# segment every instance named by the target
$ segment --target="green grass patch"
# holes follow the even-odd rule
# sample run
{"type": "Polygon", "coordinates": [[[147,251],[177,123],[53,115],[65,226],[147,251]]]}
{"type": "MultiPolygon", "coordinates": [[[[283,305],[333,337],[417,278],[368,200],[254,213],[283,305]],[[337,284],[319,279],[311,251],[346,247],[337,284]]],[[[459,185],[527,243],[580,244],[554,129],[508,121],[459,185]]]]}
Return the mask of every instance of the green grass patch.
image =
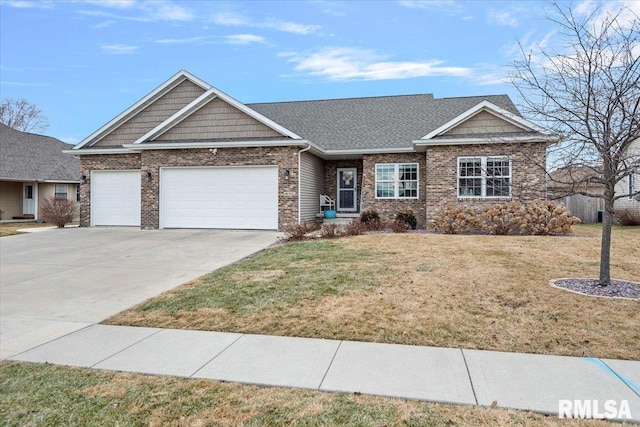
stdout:
{"type": "MultiPolygon", "coordinates": [[[[554,424],[553,419],[543,415],[520,411],[450,405],[350,394],[324,393],[316,391],[264,387],[225,383],[207,380],[119,373],[70,367],[5,361],[0,363],[0,420],[3,426],[260,426],[467,426],[475,425],[506,426],[524,425],[538,427],[554,424]]],[[[574,426],[612,425],[603,421],[583,420],[564,420],[563,425],[574,426]]]]}
{"type": "Polygon", "coordinates": [[[288,244],[270,249],[229,266],[224,267],[202,278],[202,282],[195,286],[182,287],[167,295],[162,295],[138,306],[137,310],[143,312],[162,310],[174,316],[181,312],[207,308],[212,309],[222,309],[234,314],[249,314],[267,307],[282,305],[290,305],[302,300],[313,301],[328,296],[342,295],[345,291],[368,288],[387,273],[385,267],[378,262],[382,253],[374,250],[353,250],[334,242],[324,241],[314,241],[288,244]],[[367,268],[351,268],[354,263],[367,266],[367,268]]]}

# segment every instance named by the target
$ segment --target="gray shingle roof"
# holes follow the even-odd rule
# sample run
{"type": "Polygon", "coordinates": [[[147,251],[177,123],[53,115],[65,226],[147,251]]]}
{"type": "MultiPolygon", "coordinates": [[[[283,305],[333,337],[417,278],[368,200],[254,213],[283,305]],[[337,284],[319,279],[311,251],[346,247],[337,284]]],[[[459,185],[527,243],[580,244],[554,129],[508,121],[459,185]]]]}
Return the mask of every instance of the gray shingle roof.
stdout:
{"type": "Polygon", "coordinates": [[[73,146],[52,137],[18,131],[0,123],[0,179],[6,179],[30,181],[42,181],[46,180],[57,181],[80,181],[80,171],[79,160],[70,155],[62,153],[62,150],[70,150],[73,146]]]}
{"type": "Polygon", "coordinates": [[[326,150],[388,149],[393,148],[413,148],[412,141],[417,140],[485,100],[519,116],[520,114],[513,103],[507,95],[499,95],[445,98],[436,99],[430,93],[421,95],[411,95],[287,102],[246,104],[252,109],[326,150]]]}

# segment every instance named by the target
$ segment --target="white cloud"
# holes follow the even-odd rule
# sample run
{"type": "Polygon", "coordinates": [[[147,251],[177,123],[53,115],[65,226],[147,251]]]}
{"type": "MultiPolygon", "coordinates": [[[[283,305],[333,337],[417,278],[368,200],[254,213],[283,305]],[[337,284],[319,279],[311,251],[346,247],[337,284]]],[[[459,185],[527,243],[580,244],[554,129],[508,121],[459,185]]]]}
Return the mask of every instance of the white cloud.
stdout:
{"type": "Polygon", "coordinates": [[[500,11],[490,8],[488,11],[487,19],[488,23],[496,25],[505,26],[515,27],[519,25],[518,19],[516,17],[512,12],[505,10],[500,11]]]}
{"type": "Polygon", "coordinates": [[[218,25],[239,27],[262,28],[277,30],[290,33],[299,34],[310,34],[320,29],[321,27],[317,25],[310,25],[284,21],[273,19],[269,19],[263,22],[259,22],[253,21],[244,15],[234,12],[225,11],[214,14],[210,21],[218,25]]]}
{"type": "Polygon", "coordinates": [[[50,9],[54,7],[54,1],[45,1],[23,0],[3,0],[1,4],[16,8],[31,9],[50,9]]]}
{"type": "Polygon", "coordinates": [[[175,21],[185,22],[194,20],[197,16],[191,10],[177,4],[167,1],[130,2],[127,0],[117,2],[117,6],[106,0],[94,0],[90,1],[84,1],[81,3],[99,7],[117,9],[123,10],[122,12],[116,13],[110,11],[91,9],[78,10],[77,13],[87,16],[93,16],[105,18],[112,20],[124,20],[142,22],[175,21]]]}
{"type": "Polygon", "coordinates": [[[237,34],[233,35],[223,36],[227,44],[242,45],[246,45],[254,43],[266,43],[266,39],[260,36],[249,34],[237,34]]]}
{"type": "Polygon", "coordinates": [[[170,38],[155,40],[155,43],[164,44],[183,44],[198,43],[202,42],[207,39],[203,36],[195,36],[197,37],[185,38],[170,38]]]}
{"type": "Polygon", "coordinates": [[[25,87],[42,87],[49,86],[51,85],[47,83],[33,82],[27,82],[9,81],[4,80],[0,81],[0,86],[4,86],[25,87]]]}
{"type": "Polygon", "coordinates": [[[126,45],[118,44],[113,44],[109,45],[103,45],[100,47],[105,53],[112,54],[130,54],[137,53],[139,46],[126,45]]]}
{"type": "Polygon", "coordinates": [[[622,28],[627,28],[640,17],[640,1],[635,1],[613,0],[602,3],[594,1],[584,0],[573,9],[574,14],[578,16],[587,17],[590,15],[595,14],[593,21],[593,25],[597,27],[602,24],[605,19],[617,15],[619,12],[618,21],[622,28]]]}
{"type": "Polygon", "coordinates": [[[126,9],[131,8],[136,4],[135,0],[78,0],[73,3],[84,3],[91,4],[102,7],[121,9],[126,9]]]}
{"type": "Polygon", "coordinates": [[[327,48],[311,54],[292,54],[288,52],[280,56],[290,57],[288,61],[296,64],[294,70],[334,81],[363,80],[384,80],[436,76],[469,76],[473,70],[465,67],[452,67],[444,66],[444,61],[438,60],[408,61],[387,61],[385,57],[370,50],[338,47],[334,48],[327,48]]]}
{"type": "Polygon", "coordinates": [[[189,10],[176,4],[159,2],[144,3],[143,9],[146,10],[153,19],[159,21],[190,21],[195,18],[195,14],[189,10]]]}
{"type": "Polygon", "coordinates": [[[433,9],[441,11],[450,14],[457,14],[462,12],[463,8],[457,1],[453,0],[398,0],[397,3],[402,6],[407,8],[414,9],[433,9]]]}

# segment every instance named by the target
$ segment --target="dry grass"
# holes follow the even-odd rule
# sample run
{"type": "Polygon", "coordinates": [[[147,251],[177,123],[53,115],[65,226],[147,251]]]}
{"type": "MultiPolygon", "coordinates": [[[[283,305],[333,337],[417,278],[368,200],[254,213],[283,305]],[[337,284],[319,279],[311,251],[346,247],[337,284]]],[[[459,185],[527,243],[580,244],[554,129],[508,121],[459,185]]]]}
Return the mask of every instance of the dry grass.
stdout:
{"type": "MultiPolygon", "coordinates": [[[[578,226],[574,236],[560,237],[534,236],[471,236],[424,234],[388,234],[361,236],[325,242],[305,242],[275,248],[165,294],[113,317],[106,323],[115,324],[254,333],[536,353],[640,360],[640,305],[638,301],[587,297],[551,287],[548,280],[563,277],[598,277],[600,227],[578,226]]],[[[613,232],[612,271],[616,279],[640,282],[640,228],[616,227],[613,232]]]]}
{"type": "MultiPolygon", "coordinates": [[[[450,405],[359,395],[335,394],[310,391],[222,383],[213,381],[119,373],[58,366],[3,361],[0,365],[0,415],[3,425],[12,426],[34,425],[43,426],[77,425],[106,426],[242,426],[426,426],[524,426],[537,427],[558,425],[560,421],[554,417],[522,411],[450,405]]],[[[610,426],[610,422],[591,420],[561,420],[562,426],[610,426]]]]}
{"type": "Polygon", "coordinates": [[[16,230],[28,228],[50,227],[54,225],[46,223],[26,222],[28,223],[6,223],[0,224],[0,237],[3,237],[12,235],[21,234],[16,230]]]}

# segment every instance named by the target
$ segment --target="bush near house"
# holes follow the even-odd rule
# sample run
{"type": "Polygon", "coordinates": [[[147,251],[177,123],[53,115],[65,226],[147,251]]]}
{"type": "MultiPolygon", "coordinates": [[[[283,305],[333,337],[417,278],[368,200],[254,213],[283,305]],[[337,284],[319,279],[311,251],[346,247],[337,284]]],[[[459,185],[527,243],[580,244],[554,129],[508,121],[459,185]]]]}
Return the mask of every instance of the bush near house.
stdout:
{"type": "Polygon", "coordinates": [[[629,209],[625,209],[621,210],[615,212],[615,217],[619,224],[625,226],[640,226],[640,211],[636,211],[629,209]]]}
{"type": "Polygon", "coordinates": [[[71,200],[65,199],[56,199],[53,197],[47,197],[44,201],[41,207],[41,214],[43,219],[48,223],[54,224],[59,228],[64,228],[65,225],[72,222],[75,214],[77,211],[77,203],[71,200]]]}
{"type": "Polygon", "coordinates": [[[484,207],[482,211],[466,206],[448,206],[440,214],[435,216],[430,226],[436,232],[447,234],[460,234],[477,233],[499,235],[558,235],[570,232],[571,226],[580,222],[579,218],[572,216],[565,206],[551,201],[541,200],[535,200],[527,204],[522,204],[518,202],[511,202],[484,207]]]}
{"type": "Polygon", "coordinates": [[[407,209],[400,211],[396,214],[395,219],[398,222],[404,223],[411,227],[411,229],[416,229],[417,225],[417,220],[412,210],[410,209],[407,209]]]}

